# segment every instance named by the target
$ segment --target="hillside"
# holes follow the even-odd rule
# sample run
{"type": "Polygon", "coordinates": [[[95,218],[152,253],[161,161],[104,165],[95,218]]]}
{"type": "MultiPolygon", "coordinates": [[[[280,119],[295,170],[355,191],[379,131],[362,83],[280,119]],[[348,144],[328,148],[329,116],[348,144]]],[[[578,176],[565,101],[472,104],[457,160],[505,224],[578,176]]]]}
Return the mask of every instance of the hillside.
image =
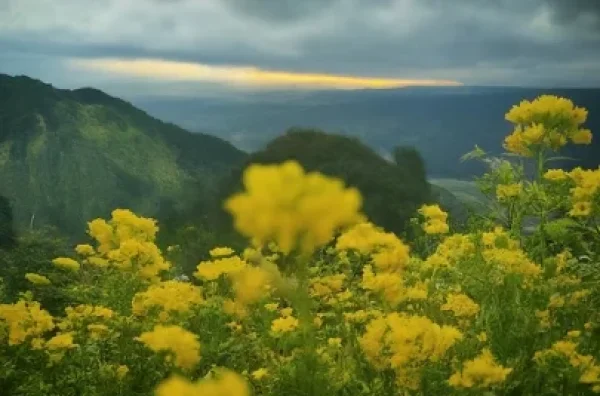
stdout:
{"type": "MultiPolygon", "coordinates": [[[[430,176],[440,178],[454,178],[470,180],[473,175],[481,174],[486,169],[477,162],[459,163],[460,156],[472,150],[475,143],[496,156],[503,151],[502,143],[511,126],[504,120],[504,114],[514,105],[525,99],[532,99],[541,94],[552,94],[570,98],[579,106],[586,107],[589,111],[587,126],[592,132],[600,130],[600,89],[546,89],[503,87],[453,87],[448,88],[417,88],[299,93],[294,94],[278,93],[255,95],[250,98],[141,98],[134,99],[134,103],[150,113],[168,121],[175,122],[190,130],[208,128],[211,132],[232,142],[238,147],[249,150],[261,149],[270,140],[292,126],[321,129],[358,138],[377,152],[388,155],[391,147],[399,145],[415,146],[423,156],[430,176]]],[[[578,160],[554,165],[594,167],[600,166],[600,139],[595,139],[591,147],[570,147],[566,153],[578,160]]]]}
{"type": "Polygon", "coordinates": [[[45,224],[53,225],[71,235],[84,229],[85,221],[98,216],[105,216],[115,207],[128,207],[142,214],[153,215],[165,206],[177,206],[187,194],[213,194],[215,180],[245,158],[245,154],[230,144],[216,137],[199,133],[190,133],[176,126],[155,119],[126,102],[94,89],[62,90],[29,78],[0,75],[0,194],[8,197],[15,211],[15,224],[20,228],[45,224]]]}

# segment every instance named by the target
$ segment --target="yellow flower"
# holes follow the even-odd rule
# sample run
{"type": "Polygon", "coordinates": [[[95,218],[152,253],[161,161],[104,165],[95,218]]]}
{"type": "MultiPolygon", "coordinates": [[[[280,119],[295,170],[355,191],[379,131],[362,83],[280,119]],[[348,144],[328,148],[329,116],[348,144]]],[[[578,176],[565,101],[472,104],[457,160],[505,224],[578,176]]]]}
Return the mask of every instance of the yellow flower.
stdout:
{"type": "Polygon", "coordinates": [[[444,234],[449,232],[449,228],[447,224],[447,220],[448,214],[441,209],[438,205],[424,205],[417,211],[424,216],[426,221],[423,225],[424,231],[428,234],[444,234]]]}
{"type": "Polygon", "coordinates": [[[78,271],[80,268],[80,264],[76,261],[70,258],[64,257],[58,257],[60,258],[55,258],[52,262],[56,267],[72,271],[78,271]]]}
{"type": "Polygon", "coordinates": [[[252,372],[251,375],[255,380],[260,380],[264,378],[268,375],[268,370],[265,368],[261,368],[252,372]]]}
{"type": "Polygon", "coordinates": [[[92,256],[87,258],[87,263],[95,267],[100,268],[105,268],[109,266],[109,261],[105,259],[100,257],[96,257],[92,256]]]}
{"type": "Polygon", "coordinates": [[[576,202],[571,209],[568,214],[574,217],[586,217],[590,215],[591,214],[592,206],[591,202],[583,201],[581,202],[576,202]]]}
{"type": "Polygon", "coordinates": [[[477,337],[478,340],[483,343],[487,342],[487,336],[486,332],[481,332],[477,337]]]}
{"type": "Polygon", "coordinates": [[[278,310],[279,304],[277,303],[267,303],[269,304],[265,304],[264,306],[267,311],[274,312],[278,310]]]}
{"type": "Polygon", "coordinates": [[[497,185],[496,191],[496,195],[498,200],[504,200],[516,197],[521,193],[522,189],[522,183],[515,183],[513,184],[501,184],[497,185]]]}
{"type": "Polygon", "coordinates": [[[342,339],[340,338],[329,338],[327,341],[329,346],[336,348],[337,348],[341,347],[342,341],[342,339]]]}
{"type": "Polygon", "coordinates": [[[218,279],[221,275],[234,273],[240,271],[248,265],[244,260],[237,256],[231,256],[233,257],[222,258],[211,261],[206,261],[200,262],[194,275],[197,279],[210,281],[218,279]]]}
{"type": "Polygon", "coordinates": [[[567,180],[568,178],[568,173],[561,169],[550,169],[546,171],[546,173],[542,176],[547,180],[554,181],[558,181],[567,180]]]}
{"type": "Polygon", "coordinates": [[[147,314],[153,307],[157,307],[166,312],[187,312],[194,306],[203,303],[202,289],[189,283],[170,280],[170,281],[161,282],[150,286],[146,291],[137,293],[132,300],[132,310],[135,315],[139,316],[147,314]]]}
{"type": "Polygon", "coordinates": [[[441,311],[452,311],[455,316],[460,318],[476,316],[479,313],[480,309],[479,305],[466,295],[459,293],[454,293],[448,295],[446,299],[446,303],[441,306],[441,311]]]}
{"type": "Polygon", "coordinates": [[[162,382],[155,390],[155,396],[250,396],[250,390],[248,385],[242,377],[236,373],[226,370],[220,370],[217,378],[205,379],[193,383],[182,377],[174,376],[162,382]]]}
{"type": "Polygon", "coordinates": [[[374,319],[367,324],[366,331],[360,339],[359,343],[369,362],[379,369],[391,368],[395,371],[397,382],[415,391],[419,387],[421,370],[428,362],[435,362],[442,358],[453,345],[463,337],[462,333],[456,328],[452,326],[440,326],[424,316],[414,316],[397,313],[393,313],[386,316],[374,319]]]}
{"type": "Polygon", "coordinates": [[[76,253],[80,255],[86,256],[90,256],[96,253],[94,249],[91,245],[87,244],[80,244],[75,247],[75,249],[76,253]]]}
{"type": "Polygon", "coordinates": [[[272,321],[271,330],[275,335],[289,332],[294,331],[299,325],[299,320],[292,316],[287,316],[285,317],[278,318],[272,321]]]}
{"type": "Polygon", "coordinates": [[[24,276],[28,281],[36,285],[50,285],[51,281],[46,277],[42,275],[34,273],[28,273],[24,276]]]}
{"type": "Polygon", "coordinates": [[[268,292],[267,286],[270,286],[271,278],[270,273],[259,267],[247,266],[240,271],[231,274],[233,288],[237,301],[245,305],[254,303],[265,297],[268,292]]]}
{"type": "Polygon", "coordinates": [[[54,351],[66,349],[71,349],[77,347],[77,344],[73,344],[73,335],[72,331],[67,333],[60,333],[56,335],[46,342],[45,347],[47,349],[50,351],[54,351]]]}
{"type": "Polygon", "coordinates": [[[143,333],[135,339],[144,344],[154,352],[167,351],[171,352],[175,358],[175,365],[184,369],[191,369],[200,361],[200,344],[197,339],[196,335],[178,326],[165,326],[159,325],[154,327],[153,331],[143,333]]]}
{"type": "Polygon", "coordinates": [[[571,139],[574,144],[580,144],[587,145],[591,144],[592,140],[592,134],[590,130],[586,129],[580,129],[571,135],[571,139]]]}
{"type": "Polygon", "coordinates": [[[209,253],[211,257],[221,257],[230,256],[234,254],[234,250],[228,247],[216,247],[211,250],[210,251],[209,253]]]}
{"type": "Polygon", "coordinates": [[[282,308],[280,311],[281,316],[286,317],[291,316],[293,312],[293,308],[289,307],[285,307],[287,308],[282,308]]]}
{"type": "Polygon", "coordinates": [[[514,132],[505,139],[504,146],[507,151],[523,156],[532,156],[534,151],[543,146],[556,151],[566,144],[569,137],[575,144],[588,144],[591,140],[591,133],[587,130],[579,128],[586,121],[587,111],[583,108],[575,107],[572,101],[552,95],[542,95],[530,102],[526,100],[515,106],[506,114],[506,119],[515,125],[514,132]],[[556,125],[560,125],[560,129],[556,129],[556,125]]]}
{"type": "Polygon", "coordinates": [[[509,374],[512,372],[512,368],[506,368],[496,363],[490,350],[485,347],[480,355],[473,359],[464,363],[462,371],[453,374],[448,381],[451,386],[457,388],[487,388],[498,385],[504,382],[509,374]]]}
{"type": "Polygon", "coordinates": [[[307,253],[323,245],[332,239],[336,230],[342,227],[357,223],[361,218],[359,211],[362,201],[360,194],[355,188],[346,188],[341,181],[324,176],[318,173],[306,173],[296,161],[288,161],[280,165],[252,165],[246,169],[243,180],[246,191],[235,195],[226,201],[225,208],[233,215],[236,229],[262,246],[271,241],[276,242],[282,252],[286,254],[296,247],[307,253]]]}
{"type": "Polygon", "coordinates": [[[29,338],[38,338],[55,327],[53,317],[46,311],[40,308],[40,303],[21,300],[13,304],[0,304],[0,320],[5,321],[8,331],[8,337],[9,345],[18,345],[23,343],[29,338]]]}

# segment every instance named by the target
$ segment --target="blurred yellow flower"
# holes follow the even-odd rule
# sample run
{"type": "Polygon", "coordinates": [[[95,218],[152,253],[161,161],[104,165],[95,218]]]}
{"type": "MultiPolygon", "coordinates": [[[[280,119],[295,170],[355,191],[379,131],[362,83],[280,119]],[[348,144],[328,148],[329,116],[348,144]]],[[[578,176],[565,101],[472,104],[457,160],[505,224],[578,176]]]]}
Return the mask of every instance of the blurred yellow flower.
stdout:
{"type": "Polygon", "coordinates": [[[198,340],[198,336],[178,326],[168,326],[156,325],[152,331],[143,333],[135,339],[144,344],[154,352],[167,351],[173,354],[175,358],[175,365],[184,369],[191,369],[200,361],[200,344],[198,340]]]}
{"type": "Polygon", "coordinates": [[[46,277],[42,275],[34,273],[28,273],[24,276],[28,281],[36,285],[42,285],[40,286],[46,285],[50,285],[51,281],[46,277]]]}
{"type": "Polygon", "coordinates": [[[64,257],[58,257],[60,258],[55,258],[52,262],[56,267],[67,270],[74,271],[78,271],[80,268],[80,264],[76,261],[70,258],[64,257]]]}
{"type": "Polygon", "coordinates": [[[359,212],[362,201],[360,193],[355,188],[346,188],[341,181],[315,173],[305,173],[304,169],[295,161],[288,161],[280,165],[252,165],[246,169],[243,180],[246,191],[233,196],[226,201],[225,208],[233,215],[236,229],[262,245],[274,240],[283,253],[288,253],[296,247],[307,253],[323,245],[332,239],[336,230],[342,227],[357,223],[362,217],[359,212]]]}
{"type": "Polygon", "coordinates": [[[219,370],[218,378],[204,379],[193,383],[183,377],[173,376],[163,382],[155,389],[155,396],[250,396],[250,389],[243,377],[236,373],[228,370],[219,370]]]}
{"type": "Polygon", "coordinates": [[[454,373],[448,381],[451,386],[457,388],[487,388],[498,385],[504,382],[509,374],[512,372],[512,368],[506,368],[496,363],[490,349],[484,348],[480,355],[473,359],[464,363],[462,371],[454,373]]]}

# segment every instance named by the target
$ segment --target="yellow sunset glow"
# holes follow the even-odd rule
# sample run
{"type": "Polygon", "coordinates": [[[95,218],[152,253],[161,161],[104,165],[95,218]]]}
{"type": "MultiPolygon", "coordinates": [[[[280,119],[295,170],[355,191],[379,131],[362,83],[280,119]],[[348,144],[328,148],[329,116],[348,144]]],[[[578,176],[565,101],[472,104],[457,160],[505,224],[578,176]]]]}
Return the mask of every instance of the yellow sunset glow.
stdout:
{"type": "Polygon", "coordinates": [[[314,88],[350,89],[371,88],[375,89],[394,88],[413,86],[458,86],[463,84],[456,81],[428,79],[403,79],[379,78],[311,73],[304,73],[264,70],[256,67],[216,66],[192,63],[152,59],[121,59],[103,58],[101,59],[75,59],[70,61],[71,66],[80,69],[137,77],[176,81],[196,81],[213,82],[236,86],[263,87],[314,88]]]}

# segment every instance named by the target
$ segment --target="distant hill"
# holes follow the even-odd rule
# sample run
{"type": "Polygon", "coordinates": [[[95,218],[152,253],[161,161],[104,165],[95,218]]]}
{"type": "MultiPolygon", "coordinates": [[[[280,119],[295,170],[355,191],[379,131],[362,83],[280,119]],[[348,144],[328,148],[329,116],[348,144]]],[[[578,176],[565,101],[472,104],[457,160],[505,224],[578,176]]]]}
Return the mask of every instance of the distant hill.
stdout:
{"type": "Polygon", "coordinates": [[[233,173],[231,179],[225,183],[220,196],[225,197],[241,188],[241,175],[244,168],[251,163],[269,164],[282,162],[291,159],[298,161],[307,171],[315,171],[344,180],[346,184],[358,188],[363,196],[364,202],[363,207],[370,220],[390,231],[401,233],[406,230],[405,225],[408,219],[414,216],[418,207],[424,203],[433,201],[429,185],[426,178],[421,158],[409,148],[399,151],[401,158],[396,162],[387,161],[357,139],[325,133],[319,130],[299,129],[290,129],[286,133],[270,142],[264,149],[250,155],[243,166],[233,173]]]}
{"type": "Polygon", "coordinates": [[[460,163],[458,159],[476,144],[495,155],[501,154],[503,138],[510,132],[510,126],[504,119],[505,112],[524,99],[532,99],[541,94],[554,94],[571,98],[577,105],[587,107],[590,115],[586,125],[596,134],[592,147],[576,147],[564,152],[577,160],[561,163],[566,166],[597,167],[600,163],[600,89],[546,89],[499,87],[430,87],[383,90],[334,91],[318,92],[291,92],[245,95],[241,94],[232,99],[188,98],[137,98],[135,103],[152,114],[180,125],[190,130],[200,130],[204,128],[244,149],[257,150],[292,126],[321,129],[330,132],[356,137],[382,155],[388,155],[392,147],[399,145],[415,146],[424,157],[429,175],[433,177],[468,179],[484,170],[484,166],[475,162],[460,163]]]}
{"type": "Polygon", "coordinates": [[[177,206],[186,196],[201,194],[214,195],[215,181],[245,159],[246,155],[229,143],[216,137],[199,133],[190,133],[172,124],[161,122],[126,102],[94,89],[63,90],[27,77],[13,77],[0,74],[0,194],[7,197],[14,209],[14,220],[17,228],[50,224],[71,235],[83,232],[86,221],[98,216],[107,216],[113,208],[126,207],[147,215],[153,215],[167,206],[177,206]]]}

